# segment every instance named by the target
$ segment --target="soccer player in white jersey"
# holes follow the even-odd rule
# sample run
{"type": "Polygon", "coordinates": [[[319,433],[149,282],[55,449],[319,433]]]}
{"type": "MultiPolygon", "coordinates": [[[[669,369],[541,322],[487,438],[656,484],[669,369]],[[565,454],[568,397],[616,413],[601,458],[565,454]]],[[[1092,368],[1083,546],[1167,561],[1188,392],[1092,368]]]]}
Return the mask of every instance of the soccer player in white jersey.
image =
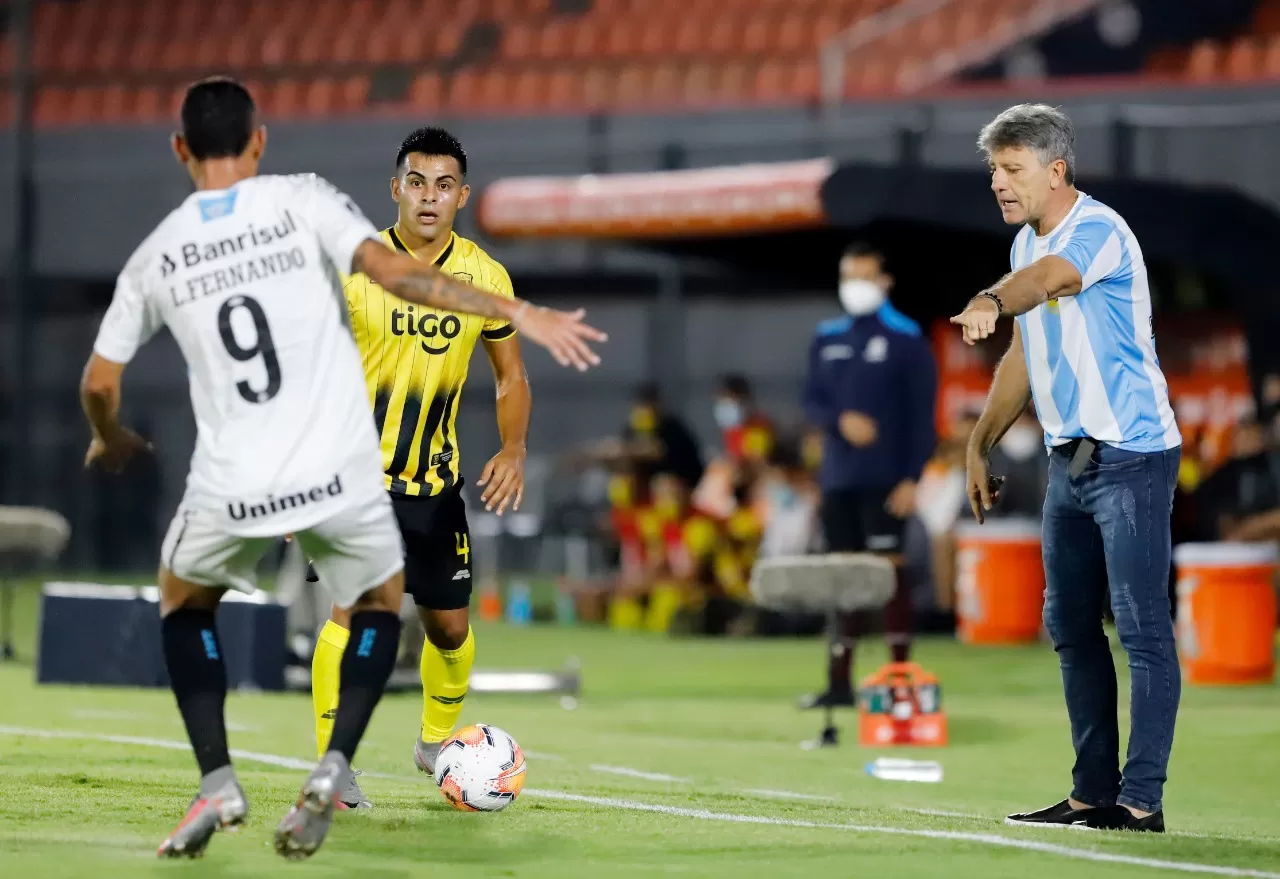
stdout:
{"type": "Polygon", "coordinates": [[[392,670],[399,640],[403,553],[399,530],[382,481],[378,436],[370,416],[359,355],[344,321],[346,309],[337,273],[362,272],[406,301],[510,321],[524,335],[580,369],[598,361],[585,342],[605,338],[574,314],[554,312],[475,289],[387,246],[351,201],[315,175],[255,176],[266,138],[247,90],[232,80],[218,78],[194,84],[186,94],[174,150],[197,188],[139,247],[123,270],[84,374],[80,396],[94,435],[85,461],[116,472],[146,443],[118,422],[122,371],[138,349],[162,324],[169,327],[187,362],[198,434],[185,494],[164,542],[160,571],[162,642],[168,674],[203,778],[186,816],[159,849],[160,856],[199,856],[215,831],[242,823],[248,807],[229,758],[224,719],[226,678],[214,611],[226,589],[254,590],[254,565],[280,535],[294,533],[337,604],[352,610],[350,643],[342,659],[340,702],[330,744],[274,838],[278,852],[293,859],[314,854],[327,832],[336,799],[349,782],[349,765],[392,670]]]}
{"type": "Polygon", "coordinates": [[[1116,212],[1075,188],[1074,130],[1066,114],[1045,105],[1018,105],[1005,110],[982,130],[978,143],[989,159],[994,193],[1006,224],[1022,225],[1011,250],[1011,274],[978,295],[953,319],[970,345],[989,336],[1001,314],[1016,316],[1011,346],[997,369],[986,407],[969,443],[967,462],[968,495],[979,523],[999,493],[988,469],[988,454],[1033,398],[1050,454],[1050,482],[1044,506],[1043,549],[1046,577],[1044,621],[1058,654],[1076,758],[1071,795],[1057,805],[1008,817],[1010,822],[1163,832],[1162,797],[1181,690],[1168,586],[1172,500],[1180,462],[1181,439],[1154,347],[1151,298],[1143,255],[1133,231],[1116,212]],[[1116,673],[1102,621],[1108,586],[1117,630],[1131,669],[1131,731],[1123,773],[1120,768],[1116,673]]]}

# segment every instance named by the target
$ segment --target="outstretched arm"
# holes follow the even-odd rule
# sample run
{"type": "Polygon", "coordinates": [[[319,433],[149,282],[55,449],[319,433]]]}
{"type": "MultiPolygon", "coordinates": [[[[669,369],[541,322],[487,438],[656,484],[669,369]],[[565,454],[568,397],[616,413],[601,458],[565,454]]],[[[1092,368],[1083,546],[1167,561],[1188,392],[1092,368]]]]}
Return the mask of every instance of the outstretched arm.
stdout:
{"type": "Polygon", "coordinates": [[[526,301],[508,298],[481,290],[441,272],[435,267],[389,249],[376,240],[367,239],[355,250],[352,272],[363,272],[380,286],[407,301],[435,308],[507,320],[528,338],[548,349],[561,365],[572,365],[583,371],[599,363],[599,358],[588,345],[588,341],[606,342],[606,334],[582,322],[585,312],[581,310],[570,313],[532,306],[526,301]]]}
{"type": "Polygon", "coordinates": [[[964,341],[971,345],[993,333],[999,315],[1021,315],[1050,300],[1076,295],[1081,292],[1083,281],[1081,273],[1073,263],[1060,256],[1049,255],[1024,268],[1006,275],[1000,281],[976,295],[961,314],[951,318],[951,322],[962,327],[964,341]]]}

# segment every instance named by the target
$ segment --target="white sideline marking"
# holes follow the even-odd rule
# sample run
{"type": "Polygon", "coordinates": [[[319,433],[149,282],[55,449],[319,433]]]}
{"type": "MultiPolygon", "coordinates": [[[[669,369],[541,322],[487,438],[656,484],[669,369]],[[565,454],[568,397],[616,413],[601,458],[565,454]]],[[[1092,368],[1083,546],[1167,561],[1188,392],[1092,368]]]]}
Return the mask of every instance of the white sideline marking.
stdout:
{"type": "Polygon", "coordinates": [[[838,798],[830,796],[800,793],[791,791],[768,789],[742,789],[739,793],[769,798],[789,799],[826,802],[837,802],[838,798]]]}
{"type": "Polygon", "coordinates": [[[525,748],[523,752],[526,756],[534,759],[560,762],[564,762],[566,758],[561,756],[538,751],[531,751],[525,748]]]}
{"type": "MultiPolygon", "coordinates": [[[[1034,852],[1099,863],[1110,863],[1189,873],[1257,879],[1280,879],[1280,873],[1243,868],[1141,857],[1065,846],[991,834],[809,821],[730,813],[575,794],[562,791],[526,788],[524,793],[540,798],[587,804],[609,808],[720,822],[812,829],[842,830],[861,834],[911,837],[974,843],[1034,852]]],[[[35,738],[109,742],[178,751],[190,751],[190,745],[185,742],[139,737],[0,726],[0,734],[35,738]]],[[[236,758],[291,769],[310,769],[315,761],[238,750],[230,752],[236,758]]],[[[411,782],[411,777],[366,773],[372,777],[380,777],[411,782]]]]}
{"type": "Polygon", "coordinates": [[[598,772],[652,781],[669,782],[687,782],[687,779],[660,773],[647,772],[627,767],[598,764],[591,764],[589,768],[593,771],[598,772]]]}

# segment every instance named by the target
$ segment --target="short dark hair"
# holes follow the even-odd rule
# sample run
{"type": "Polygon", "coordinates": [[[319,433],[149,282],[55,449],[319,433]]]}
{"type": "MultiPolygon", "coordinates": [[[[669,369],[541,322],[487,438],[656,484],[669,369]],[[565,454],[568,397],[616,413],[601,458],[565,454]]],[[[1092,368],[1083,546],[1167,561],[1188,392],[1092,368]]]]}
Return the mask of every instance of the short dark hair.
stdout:
{"type": "Polygon", "coordinates": [[[456,160],[463,176],[467,175],[467,155],[459,140],[445,129],[438,127],[423,127],[411,132],[402,143],[396,157],[396,168],[400,169],[409,153],[419,153],[430,156],[450,156],[456,160]]]}
{"type": "Polygon", "coordinates": [[[181,108],[182,134],[193,158],[200,160],[237,157],[245,152],[256,123],[256,106],[248,90],[240,82],[228,77],[211,77],[197,82],[188,87],[181,108]]]}
{"type": "Polygon", "coordinates": [[[723,375],[720,380],[720,390],[725,393],[743,399],[747,399],[752,396],[750,384],[748,380],[744,375],[735,373],[723,375]]]}
{"type": "Polygon", "coordinates": [[[864,241],[854,241],[846,246],[842,252],[841,258],[872,258],[877,260],[883,269],[887,262],[884,251],[872,244],[864,241]]]}
{"type": "Polygon", "coordinates": [[[784,471],[793,472],[805,470],[805,465],[800,442],[794,438],[780,438],[774,445],[768,456],[768,464],[773,467],[784,471]]]}

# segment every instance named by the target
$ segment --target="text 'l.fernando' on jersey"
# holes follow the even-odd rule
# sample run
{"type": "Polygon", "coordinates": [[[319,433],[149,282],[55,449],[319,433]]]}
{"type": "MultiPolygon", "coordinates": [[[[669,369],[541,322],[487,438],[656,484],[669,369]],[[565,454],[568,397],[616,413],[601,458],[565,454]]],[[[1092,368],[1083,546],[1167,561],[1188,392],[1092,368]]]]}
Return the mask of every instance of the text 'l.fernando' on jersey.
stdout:
{"type": "MultiPolygon", "coordinates": [[[[368,392],[380,438],[385,485],[390,492],[410,496],[435,495],[456,485],[460,474],[456,432],[458,401],[478,339],[495,341],[511,337],[515,331],[508,321],[438,310],[405,302],[377,285],[362,273],[347,278],[344,285],[354,337],[361,354],[368,392]]],[[[452,233],[449,243],[434,263],[443,271],[496,295],[515,297],[507,270],[472,241],[452,233]]],[[[412,255],[392,226],[379,234],[386,245],[412,255]]]]}

